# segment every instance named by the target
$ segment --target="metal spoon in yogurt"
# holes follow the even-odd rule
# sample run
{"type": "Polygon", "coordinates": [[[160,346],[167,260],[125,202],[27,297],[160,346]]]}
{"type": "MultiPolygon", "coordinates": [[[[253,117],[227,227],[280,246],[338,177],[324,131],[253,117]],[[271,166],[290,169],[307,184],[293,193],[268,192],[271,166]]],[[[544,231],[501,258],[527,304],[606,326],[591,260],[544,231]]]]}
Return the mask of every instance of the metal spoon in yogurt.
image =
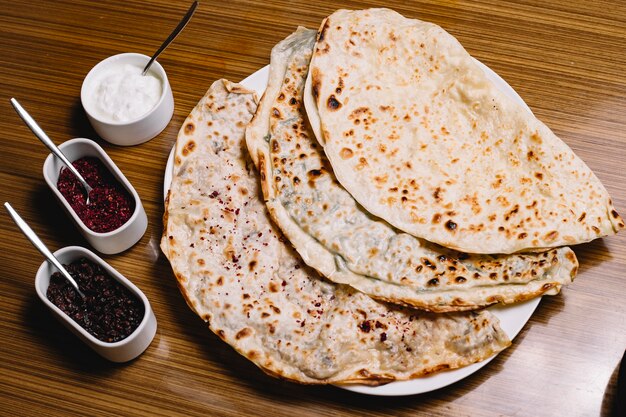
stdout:
{"type": "Polygon", "coordinates": [[[18,114],[35,135],[53,154],[59,158],[62,162],[77,178],[85,190],[87,197],[86,204],[89,204],[89,195],[93,189],[78,171],[61,151],[40,127],[24,108],[19,103],[15,98],[11,98],[11,103],[18,114]]]}
{"type": "Polygon", "coordinates": [[[142,75],[146,75],[147,72],[152,64],[156,59],[169,45],[185,27],[193,15],[198,5],[198,1],[194,1],[186,13],[176,27],[168,37],[159,48],[153,55],[142,71],[142,75]]]}
{"type": "Polygon", "coordinates": [[[30,227],[12,207],[7,201],[3,204],[16,224],[30,241],[47,259],[53,266],[57,268],[60,272],[70,283],[81,297],[85,300],[85,295],[79,288],[77,283],[74,279],[53,254],[30,227]]]}

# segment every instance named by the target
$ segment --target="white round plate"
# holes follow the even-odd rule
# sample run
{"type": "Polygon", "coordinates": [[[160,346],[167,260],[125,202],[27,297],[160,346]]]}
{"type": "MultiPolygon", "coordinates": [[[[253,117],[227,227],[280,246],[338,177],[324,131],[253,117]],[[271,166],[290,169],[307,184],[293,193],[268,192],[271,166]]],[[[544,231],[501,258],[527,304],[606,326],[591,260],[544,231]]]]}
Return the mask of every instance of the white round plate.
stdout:
{"type": "MultiPolygon", "coordinates": [[[[428,376],[405,381],[392,382],[383,386],[373,387],[361,385],[338,386],[343,389],[368,395],[391,396],[413,395],[432,391],[454,383],[474,373],[491,361],[495,355],[485,360],[456,370],[441,372],[428,376]]],[[[528,301],[509,306],[493,306],[487,309],[499,318],[501,327],[512,341],[531,316],[542,298],[538,297],[528,301]]],[[[487,76],[502,92],[517,102],[532,113],[530,109],[522,99],[513,89],[510,85],[484,64],[476,60],[487,76]]],[[[269,73],[269,65],[262,68],[241,81],[242,85],[257,92],[258,96],[261,97],[267,85],[269,73]]],[[[174,147],[169,156],[165,170],[164,181],[164,199],[167,194],[171,183],[173,166],[174,147]]]]}

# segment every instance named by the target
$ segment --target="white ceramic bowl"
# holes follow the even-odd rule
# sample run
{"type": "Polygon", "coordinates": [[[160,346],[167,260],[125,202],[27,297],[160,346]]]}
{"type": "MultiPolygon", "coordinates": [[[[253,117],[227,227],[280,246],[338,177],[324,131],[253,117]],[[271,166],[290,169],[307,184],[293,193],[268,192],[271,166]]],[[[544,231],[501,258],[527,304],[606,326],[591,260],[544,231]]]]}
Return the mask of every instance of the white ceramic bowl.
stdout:
{"type": "Polygon", "coordinates": [[[117,122],[106,120],[99,116],[93,107],[93,103],[89,99],[95,88],[95,83],[99,75],[114,65],[123,64],[130,64],[143,69],[151,57],[135,53],[124,53],[109,57],[93,67],[84,79],[81,90],[81,101],[91,124],[98,134],[104,139],[113,144],[124,146],[136,145],[147,141],[158,135],[167,125],[172,118],[174,107],[174,101],[172,91],[165,71],[161,65],[155,61],[148,72],[161,80],[162,92],[160,98],[152,109],[137,119],[124,122],[117,122]]]}
{"type": "Polygon", "coordinates": [[[35,285],[38,296],[60,322],[77,336],[93,350],[108,360],[115,362],[124,362],[132,360],[145,351],[152,341],[155,335],[157,326],[156,319],[149,302],[144,293],[131,282],[94,253],[82,247],[76,246],[69,246],[53,252],[61,263],[66,265],[80,258],[84,257],[102,266],[109,275],[127,288],[143,303],[145,313],[142,321],[132,334],[124,339],[113,343],[104,342],[98,339],[84,329],[49,300],[46,295],[51,276],[57,269],[44,260],[36,273],[35,285]]]}
{"type": "Polygon", "coordinates": [[[118,182],[122,184],[135,201],[135,211],[125,224],[115,230],[104,233],[98,233],[93,231],[86,226],[57,188],[57,184],[61,168],[65,166],[53,154],[49,154],[44,163],[43,174],[46,182],[61,204],[66,210],[80,231],[92,247],[103,254],[113,254],[121,252],[133,246],[143,235],[147,228],[147,217],[140,199],[136,191],[120,170],[102,148],[92,140],[81,138],[76,138],[63,143],[59,147],[69,160],[73,161],[86,156],[97,157],[107,168],[118,182]]]}

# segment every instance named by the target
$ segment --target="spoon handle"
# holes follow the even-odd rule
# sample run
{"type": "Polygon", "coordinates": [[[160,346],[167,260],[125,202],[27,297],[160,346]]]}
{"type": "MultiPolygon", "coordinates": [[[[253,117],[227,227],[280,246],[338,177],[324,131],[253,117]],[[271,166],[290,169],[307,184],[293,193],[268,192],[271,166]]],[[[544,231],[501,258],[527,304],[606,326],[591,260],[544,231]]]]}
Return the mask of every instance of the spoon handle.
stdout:
{"type": "Polygon", "coordinates": [[[193,15],[198,5],[198,1],[194,1],[184,16],[173,31],[154,54],[144,68],[141,75],[145,75],[152,64],[156,59],[167,47],[177,36],[187,24],[193,15]]]}
{"type": "Polygon", "coordinates": [[[12,207],[7,201],[3,204],[16,224],[30,241],[47,259],[51,263],[59,270],[84,299],[85,296],[78,287],[77,283],[74,279],[53,254],[44,244],[30,227],[12,207]]]}
{"type": "Polygon", "coordinates": [[[89,191],[91,187],[87,188],[88,186],[87,182],[71,163],[52,141],[36,122],[15,98],[11,98],[11,103],[18,114],[39,140],[56,156],[60,159],[63,163],[79,180],[85,187],[89,191]]]}

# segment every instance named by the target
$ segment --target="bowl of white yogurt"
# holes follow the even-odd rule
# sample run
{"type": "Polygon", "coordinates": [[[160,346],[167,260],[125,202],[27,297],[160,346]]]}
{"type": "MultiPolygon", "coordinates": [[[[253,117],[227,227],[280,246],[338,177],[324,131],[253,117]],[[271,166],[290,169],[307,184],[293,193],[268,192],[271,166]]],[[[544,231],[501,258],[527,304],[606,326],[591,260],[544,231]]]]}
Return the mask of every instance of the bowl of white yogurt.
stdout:
{"type": "Polygon", "coordinates": [[[174,103],[172,91],[165,70],[156,60],[145,75],[141,74],[150,57],[136,53],[124,53],[109,57],[93,67],[84,79],[81,90],[81,101],[91,125],[102,138],[113,144],[125,146],[136,145],[147,141],[158,135],[166,127],[173,115],[174,103]]]}

